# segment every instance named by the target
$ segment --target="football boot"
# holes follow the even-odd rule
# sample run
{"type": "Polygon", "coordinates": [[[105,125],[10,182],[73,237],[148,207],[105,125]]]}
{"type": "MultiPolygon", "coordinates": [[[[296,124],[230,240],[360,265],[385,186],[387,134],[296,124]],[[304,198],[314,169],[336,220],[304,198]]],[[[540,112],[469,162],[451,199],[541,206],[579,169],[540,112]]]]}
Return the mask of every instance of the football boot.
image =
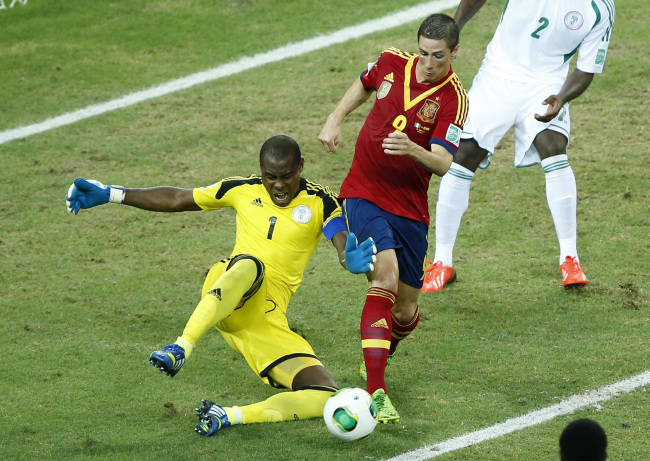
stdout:
{"type": "Polygon", "coordinates": [[[443,266],[442,262],[440,261],[433,263],[427,260],[427,263],[433,264],[425,269],[425,276],[421,290],[423,293],[436,292],[440,292],[446,285],[456,281],[456,271],[451,266],[443,266]]]}

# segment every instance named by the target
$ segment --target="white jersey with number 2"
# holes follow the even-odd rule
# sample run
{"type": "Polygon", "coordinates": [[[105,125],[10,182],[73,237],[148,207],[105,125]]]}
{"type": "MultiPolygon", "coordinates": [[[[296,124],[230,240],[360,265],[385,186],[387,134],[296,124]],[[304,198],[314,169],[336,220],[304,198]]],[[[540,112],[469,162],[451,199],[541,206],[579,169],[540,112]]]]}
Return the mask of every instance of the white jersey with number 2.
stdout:
{"type": "Polygon", "coordinates": [[[578,52],[577,69],[589,73],[602,73],[615,15],[614,0],[508,0],[493,39],[488,46],[483,64],[492,72],[496,72],[509,80],[518,81],[563,82],[567,77],[571,58],[578,52]]]}

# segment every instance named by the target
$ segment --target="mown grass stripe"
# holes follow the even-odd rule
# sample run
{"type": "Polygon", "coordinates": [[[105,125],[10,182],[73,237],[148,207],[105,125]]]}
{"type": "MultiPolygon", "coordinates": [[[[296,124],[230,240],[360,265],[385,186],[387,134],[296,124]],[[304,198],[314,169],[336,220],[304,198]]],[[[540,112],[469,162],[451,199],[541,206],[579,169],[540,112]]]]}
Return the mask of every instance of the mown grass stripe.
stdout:
{"type": "Polygon", "coordinates": [[[238,60],[167,82],[151,88],[126,95],[110,101],[93,105],[30,125],[15,128],[0,132],[0,145],[13,140],[19,139],[71,124],[88,118],[131,106],[144,101],[166,95],[271,63],[295,57],[364,36],[372,33],[389,29],[423,18],[430,14],[457,6],[460,0],[436,0],[417,5],[410,8],[353,26],[342,29],[336,32],[289,44],[265,53],[243,57],[238,60]]]}

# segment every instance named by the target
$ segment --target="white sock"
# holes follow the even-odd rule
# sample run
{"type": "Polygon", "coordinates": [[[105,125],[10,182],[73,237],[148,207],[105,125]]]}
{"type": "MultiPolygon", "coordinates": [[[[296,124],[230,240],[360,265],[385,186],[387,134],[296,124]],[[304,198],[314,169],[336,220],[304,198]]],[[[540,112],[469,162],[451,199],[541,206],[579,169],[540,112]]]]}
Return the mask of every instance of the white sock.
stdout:
{"type": "Polygon", "coordinates": [[[444,266],[453,266],[453,251],[462,216],[468,207],[469,202],[470,188],[474,174],[475,173],[460,165],[453,162],[448,172],[442,177],[439,188],[438,201],[436,205],[435,232],[435,252],[433,262],[441,261],[444,266]]]}
{"type": "Polygon", "coordinates": [[[542,160],[541,165],[545,173],[546,191],[547,200],[553,219],[560,247],[560,265],[567,256],[577,257],[577,219],[576,215],[577,203],[577,192],[575,176],[569,163],[567,155],[558,155],[542,160]]]}

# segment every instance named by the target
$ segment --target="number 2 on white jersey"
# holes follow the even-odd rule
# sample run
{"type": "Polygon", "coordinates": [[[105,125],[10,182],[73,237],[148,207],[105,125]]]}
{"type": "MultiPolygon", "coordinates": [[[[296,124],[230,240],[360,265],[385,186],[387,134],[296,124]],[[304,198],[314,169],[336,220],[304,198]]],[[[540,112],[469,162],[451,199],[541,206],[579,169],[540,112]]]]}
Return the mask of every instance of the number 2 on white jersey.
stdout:
{"type": "Polygon", "coordinates": [[[540,38],[539,34],[537,34],[543,30],[543,29],[547,28],[549,24],[549,20],[547,18],[543,17],[541,18],[540,18],[538,22],[542,25],[536,29],[531,35],[531,37],[538,39],[540,38]]]}

